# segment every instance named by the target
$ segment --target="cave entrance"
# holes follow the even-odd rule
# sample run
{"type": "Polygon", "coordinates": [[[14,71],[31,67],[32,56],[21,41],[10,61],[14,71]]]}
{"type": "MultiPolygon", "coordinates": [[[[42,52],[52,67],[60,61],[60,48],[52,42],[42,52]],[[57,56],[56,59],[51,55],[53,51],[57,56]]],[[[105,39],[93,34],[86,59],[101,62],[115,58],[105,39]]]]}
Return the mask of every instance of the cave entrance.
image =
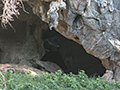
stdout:
{"type": "Polygon", "coordinates": [[[87,53],[86,52],[83,48],[82,46],[71,40],[67,39],[54,30],[43,30],[43,33],[42,38],[44,42],[45,52],[46,52],[42,59],[42,61],[48,61],[53,62],[60,66],[63,70],[64,71],[67,73],[72,72],[76,74],[77,74],[79,70],[85,70],[86,74],[89,76],[96,74],[102,76],[104,74],[105,70],[105,69],[102,65],[100,60],[97,58],[87,53]]]}
{"type": "MultiPolygon", "coordinates": [[[[44,42],[45,54],[42,58],[42,61],[48,61],[56,63],[59,66],[63,69],[63,71],[67,73],[72,72],[76,74],[80,70],[85,70],[86,74],[89,76],[94,74],[103,75],[105,71],[105,69],[102,65],[100,60],[91,55],[86,53],[82,46],[71,40],[67,39],[54,30],[46,30],[47,25],[44,25],[43,21],[42,23],[41,21],[40,26],[44,28],[45,30],[42,31],[42,35],[42,39],[44,42]]],[[[0,31],[1,33],[1,39],[4,39],[7,37],[6,42],[1,42],[6,46],[5,50],[1,50],[0,52],[1,56],[5,57],[0,60],[2,64],[3,63],[8,63],[12,61],[17,62],[21,60],[21,57],[24,57],[26,61],[29,61],[29,58],[34,60],[34,58],[37,54],[36,53],[38,49],[36,47],[40,46],[36,44],[33,44],[37,42],[36,40],[40,41],[40,40],[35,38],[34,33],[35,30],[33,29],[35,28],[34,23],[36,22],[40,22],[37,16],[31,13],[30,15],[24,13],[20,15],[19,20],[14,21],[13,24],[16,29],[19,28],[16,34],[14,32],[10,31],[12,29],[9,27],[10,30],[4,31],[0,31]],[[26,51],[23,50],[22,53],[24,52],[23,56],[20,52],[21,48],[24,46],[26,51]],[[28,21],[31,27],[27,27],[25,23],[27,23],[28,21]],[[1,52],[4,51],[4,53],[1,52]],[[25,43],[27,42],[28,44],[25,43]],[[10,54],[7,53],[9,52],[10,54]],[[7,41],[7,45],[6,43],[7,41]],[[32,52],[32,56],[31,54],[32,52]],[[19,21],[20,20],[22,21],[19,21]],[[16,48],[17,47],[19,48],[16,48]],[[9,51],[6,51],[7,50],[9,51]],[[27,56],[24,56],[25,55],[27,56]],[[19,59],[20,57],[20,60],[19,59]]],[[[30,12],[32,12],[31,8],[29,7],[25,9],[29,11],[30,12]]],[[[39,36],[39,33],[37,33],[38,35],[39,36]]],[[[5,48],[0,47],[3,49],[5,48]]],[[[3,29],[1,28],[0,28],[1,30],[3,29]]],[[[41,40],[41,37],[38,38],[40,38],[41,40]]],[[[3,41],[5,40],[1,40],[3,41]]]]}

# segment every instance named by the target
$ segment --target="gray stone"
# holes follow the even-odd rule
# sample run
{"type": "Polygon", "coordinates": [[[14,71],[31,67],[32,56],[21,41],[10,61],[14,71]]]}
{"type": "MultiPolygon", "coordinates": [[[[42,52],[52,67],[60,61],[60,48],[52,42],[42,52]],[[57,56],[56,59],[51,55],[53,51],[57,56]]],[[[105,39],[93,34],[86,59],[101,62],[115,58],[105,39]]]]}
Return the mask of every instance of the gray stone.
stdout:
{"type": "MultiPolygon", "coordinates": [[[[111,44],[110,40],[119,40],[120,38],[119,36],[120,32],[119,33],[120,27],[120,11],[119,0],[92,0],[87,6],[88,2],[84,0],[83,1],[79,0],[67,0],[66,3],[67,7],[65,11],[64,9],[63,12],[59,12],[59,14],[62,13],[60,16],[62,15],[63,19],[61,20],[60,18],[62,17],[59,17],[58,27],[54,27],[58,32],[69,39],[71,39],[82,45],[86,51],[88,53],[93,55],[101,60],[103,64],[106,69],[111,70],[115,70],[115,75],[120,70],[116,70],[116,67],[119,67],[118,63],[120,59],[120,53],[116,48],[116,47],[111,44]],[[77,39],[75,38],[76,36],[77,38],[77,39]],[[106,62],[107,60],[107,64],[106,62]],[[112,62],[112,66],[111,64],[112,62]]],[[[48,8],[45,8],[43,2],[41,2],[43,6],[42,5],[42,9],[46,9],[44,12],[45,13],[47,12],[48,8]]],[[[118,79],[118,75],[120,74],[117,74],[115,77],[117,81],[118,79]]],[[[46,22],[47,20],[47,15],[44,21],[46,22]]],[[[41,12],[40,15],[42,15],[41,12]]],[[[39,14],[38,17],[40,17],[39,14]]],[[[39,7],[38,5],[37,7],[39,7]]],[[[34,1],[35,3],[35,0],[34,1]]],[[[49,8],[49,5],[48,6],[49,8]]]]}

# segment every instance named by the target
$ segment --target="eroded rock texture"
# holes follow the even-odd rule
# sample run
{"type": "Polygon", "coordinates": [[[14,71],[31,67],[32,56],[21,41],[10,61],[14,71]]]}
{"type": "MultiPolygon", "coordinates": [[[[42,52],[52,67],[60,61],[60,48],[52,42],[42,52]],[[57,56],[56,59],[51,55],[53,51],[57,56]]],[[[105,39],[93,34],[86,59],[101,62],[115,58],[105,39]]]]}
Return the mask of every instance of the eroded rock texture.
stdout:
{"type": "MultiPolygon", "coordinates": [[[[58,23],[57,27],[54,27],[56,31],[57,31],[64,36],[75,41],[83,46],[87,53],[89,53],[100,59],[101,59],[103,65],[106,69],[110,70],[114,70],[115,74],[115,80],[116,80],[120,81],[119,77],[120,71],[120,66],[119,62],[120,58],[120,53],[115,46],[114,47],[110,41],[111,40],[120,40],[119,34],[120,34],[119,29],[120,31],[120,5],[119,7],[120,1],[118,0],[67,0],[65,1],[66,5],[66,9],[63,9],[59,8],[58,15],[59,15],[58,19],[58,23]]],[[[47,12],[49,10],[49,6],[51,2],[51,0],[30,0],[26,3],[32,7],[33,11],[33,13],[37,15],[40,19],[48,23],[47,12]]],[[[59,2],[57,0],[55,1],[59,2]]],[[[58,0],[60,1],[62,0],[58,0]]]]}
{"type": "Polygon", "coordinates": [[[40,61],[42,57],[43,57],[45,53],[44,48],[44,43],[42,39],[41,40],[42,34],[42,30],[46,30],[48,29],[48,25],[40,20],[37,16],[32,13],[32,9],[25,3],[23,4],[26,6],[26,10],[30,13],[29,14],[25,13],[21,8],[20,11],[21,15],[16,19],[14,16],[15,20],[15,21],[11,23],[15,29],[17,31],[15,32],[8,24],[7,29],[2,29],[2,27],[0,27],[0,63],[9,63],[13,64],[26,65],[34,67],[39,69],[43,71],[52,72],[54,72],[61,68],[57,65],[54,63],[47,61],[49,62],[46,62],[40,61]]]}

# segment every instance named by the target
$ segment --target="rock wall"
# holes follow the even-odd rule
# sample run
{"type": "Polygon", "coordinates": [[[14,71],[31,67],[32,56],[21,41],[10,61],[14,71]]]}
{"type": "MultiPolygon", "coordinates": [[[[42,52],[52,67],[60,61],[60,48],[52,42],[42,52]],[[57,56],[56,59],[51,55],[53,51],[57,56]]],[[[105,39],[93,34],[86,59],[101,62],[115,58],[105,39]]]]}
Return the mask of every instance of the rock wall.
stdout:
{"type": "Polygon", "coordinates": [[[119,62],[120,54],[118,48],[119,45],[117,46],[113,44],[116,44],[116,42],[111,43],[113,42],[110,41],[119,41],[120,37],[119,38],[120,31],[119,33],[120,21],[120,11],[119,0],[66,0],[65,2],[66,4],[66,9],[62,9],[60,6],[58,7],[55,6],[55,3],[60,3],[65,1],[62,0],[54,0],[57,1],[53,4],[52,5],[51,0],[30,0],[26,3],[32,7],[33,11],[33,13],[37,15],[40,19],[52,25],[55,29],[58,32],[69,39],[71,39],[82,45],[86,51],[86,52],[91,54],[100,59],[101,59],[103,66],[108,70],[114,71],[115,79],[116,80],[120,81],[119,76],[119,71],[120,67],[119,62]],[[49,9],[49,5],[54,6],[54,10],[52,11],[53,15],[49,16],[50,18],[47,18],[47,13],[49,9]],[[51,18],[57,15],[58,18],[57,19],[51,18]],[[58,25],[56,27],[55,23],[56,25],[58,21],[58,25]],[[52,21],[52,22],[50,21],[51,19],[52,21]]]}
{"type": "MultiPolygon", "coordinates": [[[[43,27],[38,26],[38,20],[37,22],[38,17],[37,16],[32,14],[33,13],[29,13],[31,14],[29,15],[25,13],[21,10],[21,17],[20,15],[19,19],[15,19],[15,20],[12,24],[16,31],[16,34],[10,26],[7,26],[7,29],[2,29],[2,27],[0,27],[0,39],[1,43],[0,44],[1,54],[2,52],[1,57],[1,63],[21,63],[26,60],[26,65],[27,63],[27,61],[33,60],[37,60],[41,59],[44,54],[44,49],[43,42],[41,38],[42,34],[42,30],[41,28],[43,27]],[[33,26],[34,24],[34,28],[33,26]]],[[[31,12],[32,12],[30,7],[25,8],[30,12],[31,12]]],[[[39,23],[41,22],[43,21],[39,21],[39,23]]],[[[30,64],[29,61],[28,64],[30,64]]]]}

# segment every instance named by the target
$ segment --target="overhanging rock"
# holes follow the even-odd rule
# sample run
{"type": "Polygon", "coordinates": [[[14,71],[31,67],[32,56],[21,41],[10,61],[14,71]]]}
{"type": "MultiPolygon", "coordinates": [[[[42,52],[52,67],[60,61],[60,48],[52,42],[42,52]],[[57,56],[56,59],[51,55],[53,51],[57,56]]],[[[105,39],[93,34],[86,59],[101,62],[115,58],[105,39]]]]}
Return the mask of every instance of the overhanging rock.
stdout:
{"type": "MultiPolygon", "coordinates": [[[[101,59],[103,66],[108,70],[114,71],[115,80],[116,80],[120,81],[120,77],[119,79],[120,73],[120,53],[118,49],[119,44],[117,44],[118,46],[115,45],[115,47],[111,41],[118,40],[119,42],[120,38],[120,35],[119,37],[120,31],[120,8],[119,4],[120,4],[119,0],[65,0],[67,1],[59,0],[54,0],[55,1],[58,3],[59,2],[65,2],[66,4],[66,9],[59,8],[58,12],[57,10],[58,17],[57,22],[58,20],[58,25],[56,26],[53,25],[54,29],[64,36],[75,41],[83,46],[87,53],[91,54],[100,59],[101,59]]],[[[50,6],[53,0],[34,0],[30,0],[26,2],[32,7],[33,11],[33,13],[37,15],[40,19],[48,23],[49,23],[47,13],[49,9],[49,4],[50,6]]],[[[55,20],[53,19],[53,24],[55,20]]]]}

